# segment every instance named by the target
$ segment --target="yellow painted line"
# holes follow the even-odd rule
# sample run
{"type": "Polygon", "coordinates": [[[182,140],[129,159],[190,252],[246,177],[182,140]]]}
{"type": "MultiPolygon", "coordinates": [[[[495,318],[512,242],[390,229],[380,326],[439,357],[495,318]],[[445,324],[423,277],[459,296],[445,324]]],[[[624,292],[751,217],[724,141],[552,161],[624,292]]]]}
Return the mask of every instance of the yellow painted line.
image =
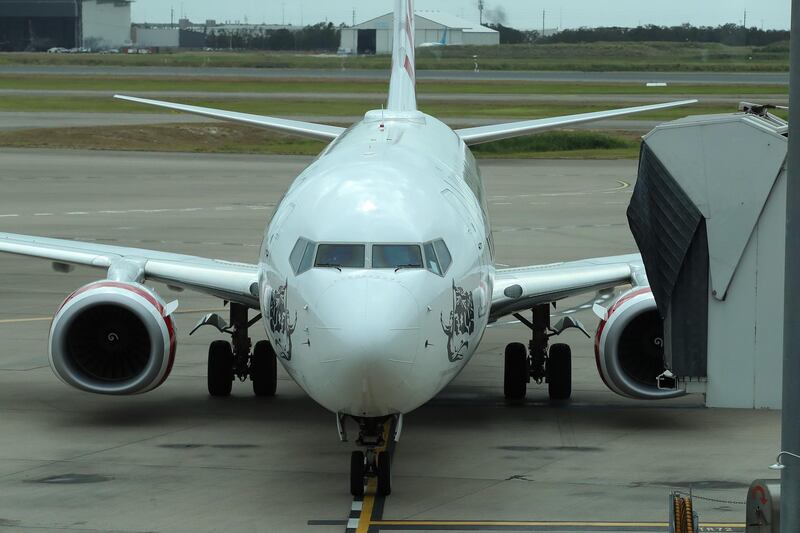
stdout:
{"type": "Polygon", "coordinates": [[[356,533],[367,533],[372,523],[371,519],[374,506],[375,494],[377,484],[375,479],[371,478],[367,485],[363,502],[358,528],[356,529],[356,533]]]}
{"type": "Polygon", "coordinates": [[[28,322],[47,321],[51,320],[51,317],[38,317],[36,318],[32,318],[10,319],[0,320],[0,324],[6,324],[21,323],[28,322]]]}
{"type": "MultiPolygon", "coordinates": [[[[377,482],[375,478],[370,478],[365,491],[359,523],[356,533],[367,533],[370,526],[379,522],[372,522],[372,515],[377,487],[377,482]]],[[[379,452],[385,452],[388,445],[393,424],[389,424],[385,427],[384,440],[384,445],[376,449],[379,452]]]]}
{"type": "MultiPolygon", "coordinates": [[[[32,322],[48,321],[52,320],[52,317],[29,317],[31,318],[8,319],[0,320],[0,324],[8,324],[32,322]]],[[[225,309],[189,309],[187,310],[179,310],[174,313],[177,314],[190,314],[201,313],[216,312],[225,311],[225,309]]]]}
{"type": "MultiPolygon", "coordinates": [[[[451,520],[431,521],[401,520],[380,520],[371,522],[371,525],[380,526],[510,526],[521,526],[544,527],[550,526],[563,527],[621,527],[625,528],[642,527],[668,527],[668,522],[603,522],[581,521],[455,521],[451,520]]],[[[701,526],[706,527],[727,528],[725,527],[745,528],[745,523],[709,523],[703,522],[701,526]]]]}

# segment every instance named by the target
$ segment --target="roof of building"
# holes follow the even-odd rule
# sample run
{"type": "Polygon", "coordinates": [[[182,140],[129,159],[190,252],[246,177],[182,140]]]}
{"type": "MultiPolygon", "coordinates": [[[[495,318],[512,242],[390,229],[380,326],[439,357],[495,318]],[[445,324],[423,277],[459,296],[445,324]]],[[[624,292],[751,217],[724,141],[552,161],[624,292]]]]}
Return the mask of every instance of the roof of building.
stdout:
{"type": "MultiPolygon", "coordinates": [[[[450,29],[460,29],[465,32],[472,33],[497,33],[497,31],[479,24],[451,14],[432,10],[415,10],[415,16],[423,18],[450,29]]],[[[356,26],[360,26],[381,18],[392,15],[392,11],[385,14],[357,24],[356,26]]]]}

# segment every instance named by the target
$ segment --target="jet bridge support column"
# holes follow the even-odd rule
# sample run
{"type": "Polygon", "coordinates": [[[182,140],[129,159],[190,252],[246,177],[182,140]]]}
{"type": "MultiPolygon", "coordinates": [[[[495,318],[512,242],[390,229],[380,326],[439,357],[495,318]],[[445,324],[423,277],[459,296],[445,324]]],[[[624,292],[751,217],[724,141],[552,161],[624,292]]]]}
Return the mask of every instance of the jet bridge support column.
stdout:
{"type": "MultiPolygon", "coordinates": [[[[790,74],[790,101],[786,228],[786,262],[785,291],[782,416],[782,450],[796,454],[800,453],[800,424],[796,421],[800,411],[800,388],[797,383],[800,372],[800,328],[796,328],[796,320],[800,313],[800,30],[800,0],[792,0],[792,11],[790,74]]],[[[800,460],[788,456],[786,467],[781,474],[781,533],[791,533],[800,531],[800,460]]]]}

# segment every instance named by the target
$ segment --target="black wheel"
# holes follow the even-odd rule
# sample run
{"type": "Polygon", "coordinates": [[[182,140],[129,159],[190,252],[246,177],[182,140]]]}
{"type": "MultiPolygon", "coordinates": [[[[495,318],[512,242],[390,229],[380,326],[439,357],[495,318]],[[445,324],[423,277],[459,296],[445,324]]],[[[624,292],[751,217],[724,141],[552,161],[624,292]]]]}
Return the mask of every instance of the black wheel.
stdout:
{"type": "Polygon", "coordinates": [[[525,398],[529,379],[528,356],[526,346],[520,343],[511,343],[506,346],[505,353],[504,384],[504,394],[507,400],[521,400],[525,398]]]}
{"type": "Polygon", "coordinates": [[[250,375],[252,382],[254,394],[260,397],[276,395],[277,375],[277,360],[276,355],[269,341],[260,341],[255,344],[251,360],[250,375]]]}
{"type": "Polygon", "coordinates": [[[571,356],[571,348],[565,344],[554,344],[550,347],[549,354],[546,370],[547,370],[549,396],[551,400],[566,400],[570,398],[572,387],[571,356]]]}
{"type": "Polygon", "coordinates": [[[381,496],[386,496],[391,494],[391,460],[389,452],[378,452],[377,457],[377,494],[381,496]]]}
{"type": "Polygon", "coordinates": [[[362,497],[364,494],[364,489],[365,457],[363,451],[353,451],[351,455],[350,476],[350,492],[355,497],[362,497]]]}
{"type": "Polygon", "coordinates": [[[216,397],[225,397],[230,395],[232,390],[233,377],[233,357],[232,346],[228,341],[213,341],[209,347],[207,380],[209,395],[216,397]]]}

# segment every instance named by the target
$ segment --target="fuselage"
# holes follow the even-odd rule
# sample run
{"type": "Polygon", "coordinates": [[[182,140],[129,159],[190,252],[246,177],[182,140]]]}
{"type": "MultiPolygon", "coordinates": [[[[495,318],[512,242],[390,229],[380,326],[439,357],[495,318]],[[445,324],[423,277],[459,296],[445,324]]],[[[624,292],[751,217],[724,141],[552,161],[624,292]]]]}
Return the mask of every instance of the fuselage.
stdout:
{"type": "Polygon", "coordinates": [[[276,209],[266,231],[259,260],[262,312],[267,333],[285,370],[315,400],[332,412],[370,417],[409,412],[431,399],[458,374],[474,353],[488,323],[494,274],[493,245],[483,185],[476,161],[463,141],[446,124],[420,112],[396,114],[373,110],[329,146],[295,180],[276,209]]]}

